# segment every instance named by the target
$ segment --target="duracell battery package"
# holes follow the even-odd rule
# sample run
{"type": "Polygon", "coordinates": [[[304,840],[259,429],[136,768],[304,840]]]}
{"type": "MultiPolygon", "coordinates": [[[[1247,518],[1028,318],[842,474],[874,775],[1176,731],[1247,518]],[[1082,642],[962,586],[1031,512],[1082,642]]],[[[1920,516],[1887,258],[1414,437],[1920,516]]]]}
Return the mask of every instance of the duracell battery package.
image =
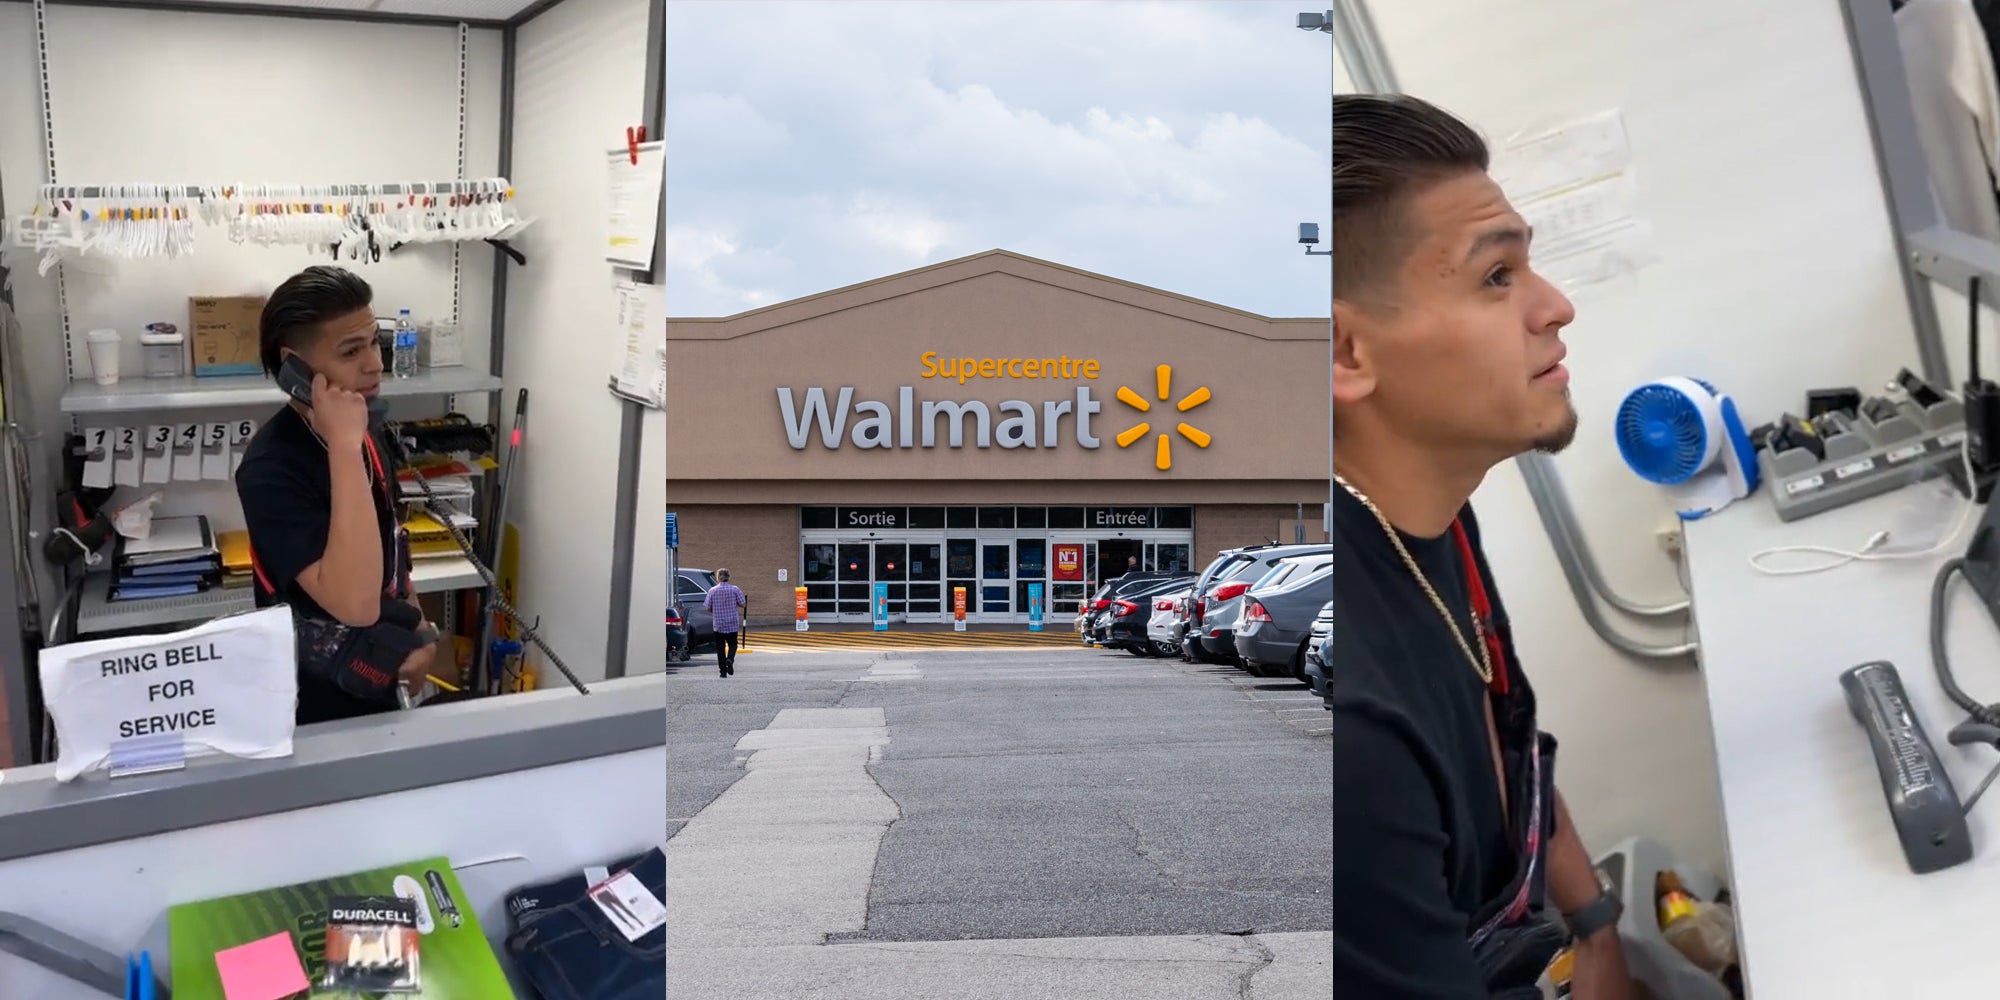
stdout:
{"type": "Polygon", "coordinates": [[[393,896],[334,896],[329,905],[325,952],[325,987],[364,993],[411,993],[421,991],[420,939],[415,901],[393,896]]]}

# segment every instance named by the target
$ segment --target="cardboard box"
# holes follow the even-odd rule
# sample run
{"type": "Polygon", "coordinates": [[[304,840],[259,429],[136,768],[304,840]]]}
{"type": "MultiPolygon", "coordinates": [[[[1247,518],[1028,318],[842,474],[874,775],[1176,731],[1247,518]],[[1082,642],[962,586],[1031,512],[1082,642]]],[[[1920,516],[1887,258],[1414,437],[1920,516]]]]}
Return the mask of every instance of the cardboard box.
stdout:
{"type": "Polygon", "coordinates": [[[459,326],[442,320],[421,327],[418,354],[418,365],[423,368],[453,367],[465,365],[462,334],[459,326]]]}
{"type": "Polygon", "coordinates": [[[198,296],[190,298],[189,336],[194,376],[248,375],[261,373],[262,369],[259,358],[259,320],[266,300],[260,296],[198,296]]]}

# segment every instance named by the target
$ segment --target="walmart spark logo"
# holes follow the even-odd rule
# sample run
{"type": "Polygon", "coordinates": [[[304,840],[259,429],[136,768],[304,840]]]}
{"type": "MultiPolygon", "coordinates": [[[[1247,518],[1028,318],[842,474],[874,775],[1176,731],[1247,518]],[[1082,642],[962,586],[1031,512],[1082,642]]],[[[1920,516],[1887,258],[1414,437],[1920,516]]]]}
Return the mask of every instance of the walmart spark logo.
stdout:
{"type": "MultiPolygon", "coordinates": [[[[1116,441],[1121,448],[1128,448],[1153,432],[1151,422],[1142,421],[1116,435],[1116,441]]],[[[1171,435],[1163,431],[1157,435],[1155,466],[1162,471],[1170,470],[1172,464],[1171,435]]],[[[1120,386],[1116,395],[1120,401],[1142,413],[1151,412],[1153,404],[1128,387],[1120,386]]],[[[1200,448],[1207,448],[1212,440],[1210,435],[1185,422],[1179,422],[1175,429],[1181,436],[1200,448]]],[[[1208,401],[1211,397],[1210,389],[1199,387],[1175,404],[1177,411],[1184,413],[1208,401]]],[[[1172,370],[1170,364],[1156,367],[1156,375],[1159,401],[1165,402],[1171,398],[1172,370]]]]}

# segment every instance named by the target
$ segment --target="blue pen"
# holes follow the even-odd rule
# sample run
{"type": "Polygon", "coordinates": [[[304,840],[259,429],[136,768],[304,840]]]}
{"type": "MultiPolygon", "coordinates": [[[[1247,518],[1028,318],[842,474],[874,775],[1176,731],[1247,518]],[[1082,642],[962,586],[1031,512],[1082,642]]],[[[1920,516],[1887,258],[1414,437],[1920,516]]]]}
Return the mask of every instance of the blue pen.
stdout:
{"type": "Polygon", "coordinates": [[[139,973],[141,978],[139,1000],[155,1000],[156,984],[149,951],[140,953],[139,973]]]}

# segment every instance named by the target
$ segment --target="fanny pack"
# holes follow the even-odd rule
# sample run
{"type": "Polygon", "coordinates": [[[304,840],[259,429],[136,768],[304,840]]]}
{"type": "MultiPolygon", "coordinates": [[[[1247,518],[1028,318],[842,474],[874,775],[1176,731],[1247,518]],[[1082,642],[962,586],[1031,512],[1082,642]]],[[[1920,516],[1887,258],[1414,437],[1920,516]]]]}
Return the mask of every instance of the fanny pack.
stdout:
{"type": "Polygon", "coordinates": [[[384,596],[377,623],[361,628],[299,615],[296,624],[298,661],[301,671],[358,699],[395,704],[399,668],[411,654],[435,641],[418,632],[423,615],[407,602],[384,596]]]}

